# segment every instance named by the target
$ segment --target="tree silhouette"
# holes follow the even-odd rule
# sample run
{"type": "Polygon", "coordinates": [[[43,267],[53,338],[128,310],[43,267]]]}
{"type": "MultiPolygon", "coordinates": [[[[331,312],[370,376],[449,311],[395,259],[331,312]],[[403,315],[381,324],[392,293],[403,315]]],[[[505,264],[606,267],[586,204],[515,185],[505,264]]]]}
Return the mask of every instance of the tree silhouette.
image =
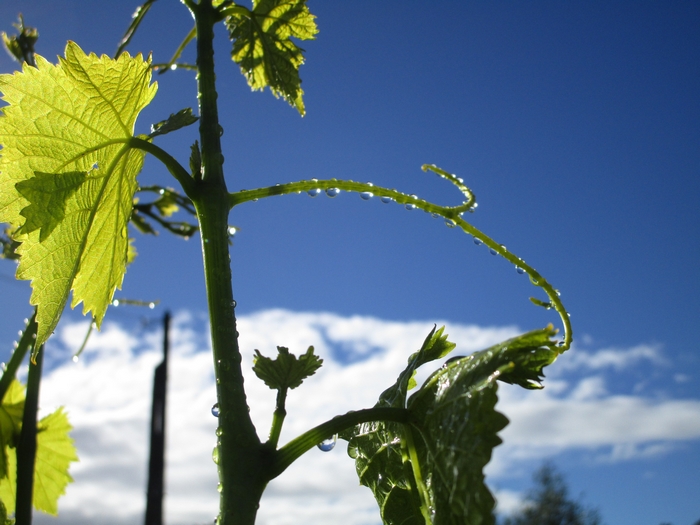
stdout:
{"type": "Polygon", "coordinates": [[[527,494],[525,507],[518,513],[505,519],[504,525],[602,525],[602,520],[597,509],[584,507],[581,503],[570,499],[564,478],[551,463],[545,463],[533,476],[534,486],[527,494]]]}

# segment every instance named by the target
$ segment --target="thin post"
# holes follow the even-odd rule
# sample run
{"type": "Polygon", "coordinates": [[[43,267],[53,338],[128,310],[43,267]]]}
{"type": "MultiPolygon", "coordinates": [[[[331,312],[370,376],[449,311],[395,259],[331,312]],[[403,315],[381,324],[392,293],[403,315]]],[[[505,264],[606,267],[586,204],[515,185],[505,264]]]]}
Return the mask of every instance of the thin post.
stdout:
{"type": "Polygon", "coordinates": [[[167,368],[169,344],[169,334],[170,314],[166,312],[163,319],[163,360],[156,368],[154,374],[153,399],[152,408],[149,467],[145,525],[162,525],[163,520],[162,511],[164,476],[165,424],[167,368]]]}

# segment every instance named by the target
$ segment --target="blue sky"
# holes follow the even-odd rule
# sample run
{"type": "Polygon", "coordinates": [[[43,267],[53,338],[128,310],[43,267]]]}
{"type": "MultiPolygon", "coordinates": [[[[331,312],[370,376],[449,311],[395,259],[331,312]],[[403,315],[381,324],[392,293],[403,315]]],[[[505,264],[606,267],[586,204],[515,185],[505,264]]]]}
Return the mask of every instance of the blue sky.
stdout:
{"type": "MultiPolygon", "coordinates": [[[[459,195],[443,181],[419,170],[422,163],[433,163],[464,178],[480,202],[472,223],[532,264],[558,288],[573,320],[575,348],[552,367],[550,393],[538,393],[546,406],[549,395],[615,402],[626,396],[643,401],[641,413],[654,414],[653,405],[675,414],[669,402],[700,401],[699,305],[700,211],[700,31],[700,7],[694,2],[594,2],[581,6],[560,2],[366,2],[310,2],[320,30],[317,41],[303,43],[308,61],[301,69],[307,112],[305,119],[268,93],[251,93],[227,54],[227,43],[220,29],[216,58],[227,175],[232,191],[308,178],[349,178],[391,187],[442,203],[456,203],[459,195]],[[606,350],[616,352],[619,365],[592,366],[574,355],[595,355],[606,350]],[[632,358],[632,348],[652,349],[632,358]]],[[[558,319],[526,300],[536,290],[508,264],[423,213],[343,194],[335,198],[295,196],[273,198],[235,208],[229,221],[240,228],[231,253],[238,313],[247,316],[279,307],[289,312],[327,312],[346,318],[358,314],[389,322],[447,322],[459,326],[536,328],[558,319]]],[[[585,492],[586,501],[599,506],[608,524],[689,524],[699,519],[700,435],[675,440],[661,434],[620,445],[625,440],[561,446],[543,444],[566,474],[574,494],[585,492]]],[[[128,271],[120,297],[162,301],[156,311],[114,308],[107,316],[126,328],[162,314],[163,307],[199,316],[205,308],[198,238],[186,242],[163,235],[155,239],[137,237],[138,259],[128,271]]],[[[37,50],[52,61],[70,38],[87,50],[112,55],[135,6],[127,2],[33,1],[0,4],[0,24],[8,32],[19,11],[41,32],[37,50]]],[[[129,51],[153,52],[155,61],[167,60],[192,23],[185,9],[173,0],[157,1],[129,51]]],[[[139,119],[138,132],[182,107],[197,107],[192,73],[177,71],[156,77],[160,93],[139,119]]],[[[0,344],[8,349],[27,312],[28,286],[12,282],[12,262],[0,265],[5,304],[0,325],[0,344]]],[[[522,492],[544,454],[520,451],[508,475],[494,474],[500,491],[522,492]]],[[[185,164],[194,135],[192,128],[158,141],[185,164]]],[[[140,183],[173,184],[161,167],[149,160],[140,183]]],[[[0,54],[0,72],[12,72],[16,65],[0,54]]],[[[663,425],[663,419],[650,419],[648,425],[663,425]]]]}

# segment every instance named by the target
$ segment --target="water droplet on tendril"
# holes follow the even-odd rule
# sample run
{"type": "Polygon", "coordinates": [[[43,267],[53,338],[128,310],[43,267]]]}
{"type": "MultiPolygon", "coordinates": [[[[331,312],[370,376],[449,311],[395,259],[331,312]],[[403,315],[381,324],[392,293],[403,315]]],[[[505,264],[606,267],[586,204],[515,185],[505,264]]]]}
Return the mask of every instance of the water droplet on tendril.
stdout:
{"type": "Polygon", "coordinates": [[[221,437],[223,434],[223,429],[220,427],[218,427],[216,431],[216,435],[217,437],[221,437]]]}
{"type": "Polygon", "coordinates": [[[237,307],[237,303],[236,300],[233,300],[231,304],[233,308],[236,308],[237,307]]]}
{"type": "Polygon", "coordinates": [[[454,221],[450,219],[446,219],[445,222],[446,226],[450,228],[454,228],[456,225],[455,221],[454,221]]]}
{"type": "Polygon", "coordinates": [[[477,237],[474,237],[473,240],[474,244],[478,246],[484,243],[483,242],[483,241],[477,237]]]}
{"type": "Polygon", "coordinates": [[[321,191],[320,189],[316,188],[314,189],[308,190],[307,193],[310,197],[316,197],[321,191]]]}
{"type": "Polygon", "coordinates": [[[373,197],[373,193],[369,192],[362,192],[358,195],[364,200],[368,200],[372,198],[373,197]]]}
{"type": "Polygon", "coordinates": [[[218,447],[214,447],[212,453],[212,459],[214,463],[218,465],[219,462],[219,458],[218,447]]]}
{"type": "Polygon", "coordinates": [[[172,64],[170,67],[170,69],[174,71],[175,69],[176,71],[178,67],[177,64],[172,64]]]}
{"type": "Polygon", "coordinates": [[[554,290],[557,296],[559,297],[561,296],[561,292],[557,289],[554,290]]]}
{"type": "Polygon", "coordinates": [[[525,270],[522,268],[518,266],[515,267],[517,273],[522,275],[523,274],[525,273],[525,270]]]}
{"type": "Polygon", "coordinates": [[[381,197],[380,198],[381,202],[385,204],[389,203],[393,201],[393,198],[392,198],[388,196],[383,196],[381,197]]]}
{"type": "Polygon", "coordinates": [[[219,482],[217,486],[217,490],[220,494],[223,490],[223,486],[221,482],[219,482]]]}
{"type": "Polygon", "coordinates": [[[237,232],[237,228],[234,226],[229,226],[227,231],[228,233],[228,235],[233,237],[237,232]]]}
{"type": "Polygon", "coordinates": [[[213,405],[211,409],[211,412],[213,416],[218,418],[220,413],[218,403],[217,403],[213,405]]]}
{"type": "Polygon", "coordinates": [[[328,452],[332,450],[335,446],[337,441],[337,434],[331,438],[324,440],[317,445],[317,446],[320,450],[324,452],[328,452]]]}
{"type": "Polygon", "coordinates": [[[73,355],[72,360],[75,364],[76,363],[79,361],[79,356],[77,355],[73,355]]]}
{"type": "Polygon", "coordinates": [[[411,203],[409,203],[405,205],[405,208],[410,211],[415,209],[416,207],[416,205],[411,203]]]}
{"type": "Polygon", "coordinates": [[[492,255],[497,255],[498,252],[495,249],[491,248],[490,247],[489,252],[492,255]]]}
{"type": "Polygon", "coordinates": [[[114,307],[118,307],[120,303],[121,302],[117,299],[113,300],[112,304],[114,307]]]}
{"type": "Polygon", "coordinates": [[[333,198],[337,196],[340,192],[341,191],[337,188],[329,188],[325,191],[327,195],[327,196],[333,198]]]}
{"type": "Polygon", "coordinates": [[[154,309],[156,305],[155,302],[149,302],[148,307],[150,309],[154,309]]]}

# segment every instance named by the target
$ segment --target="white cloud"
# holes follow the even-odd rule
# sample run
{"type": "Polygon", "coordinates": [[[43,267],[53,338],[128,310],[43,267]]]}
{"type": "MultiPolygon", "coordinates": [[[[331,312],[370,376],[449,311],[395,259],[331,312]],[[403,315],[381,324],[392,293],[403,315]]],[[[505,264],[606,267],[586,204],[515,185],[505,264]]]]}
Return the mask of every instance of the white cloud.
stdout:
{"type": "MultiPolygon", "coordinates": [[[[108,325],[92,338],[78,364],[70,362],[68,349],[79,347],[88,324],[66,326],[58,332],[59,345],[53,344],[53,362],[60,356],[65,359],[48,373],[42,385],[42,405],[47,411],[58,405],[67,406],[81,460],[71,468],[75,481],[60,503],[61,517],[50,523],[88,523],[119,524],[141,519],[145,502],[146,446],[153,370],[160,360],[161,336],[156,331],[137,338],[115,325],[108,325]]],[[[251,372],[253,349],[274,357],[277,344],[299,354],[312,344],[325,363],[321,370],[289,395],[282,443],[339,413],[373,405],[381,391],[392,384],[410,354],[418,348],[433,325],[427,322],[394,322],[365,317],[343,317],[327,313],[297,313],[281,310],[267,310],[238,319],[245,377],[252,417],[262,438],[266,438],[276,395],[251,372]]],[[[627,395],[609,395],[601,376],[562,378],[547,382],[545,391],[530,392],[504,384],[499,407],[512,422],[502,434],[505,444],[497,448],[488,472],[491,483],[507,476],[520,461],[549,456],[552,452],[576,448],[596,451],[602,461],[621,461],[663,453],[675,442],[700,438],[700,400],[653,400],[627,395]]],[[[172,323],[167,422],[167,522],[174,525],[211,524],[218,504],[216,470],[211,458],[216,420],[209,412],[215,399],[212,359],[201,319],[180,313],[172,323]]],[[[330,453],[311,451],[268,487],[258,516],[260,525],[283,525],[300,523],[379,524],[376,505],[368,489],[359,486],[352,463],[342,443],[330,453]]],[[[660,364],[659,351],[641,346],[630,349],[607,350],[575,358],[575,351],[561,357],[555,368],[570,358],[586,364],[584,370],[595,371],[607,366],[619,369],[647,360],[660,364]]],[[[480,327],[448,324],[447,331],[460,354],[483,348],[517,334],[516,327],[480,327]]],[[[509,510],[519,505],[519,494],[500,490],[500,510],[509,510]]]]}

